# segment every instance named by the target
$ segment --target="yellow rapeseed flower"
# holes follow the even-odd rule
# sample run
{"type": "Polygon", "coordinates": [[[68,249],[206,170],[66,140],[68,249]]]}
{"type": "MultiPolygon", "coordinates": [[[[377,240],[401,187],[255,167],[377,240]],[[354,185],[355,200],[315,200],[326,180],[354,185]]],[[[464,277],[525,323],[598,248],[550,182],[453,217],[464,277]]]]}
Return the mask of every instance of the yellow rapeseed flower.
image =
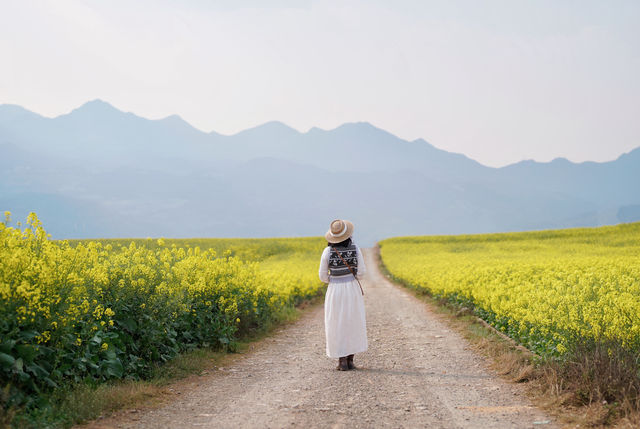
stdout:
{"type": "Polygon", "coordinates": [[[475,307],[479,313],[526,345],[537,348],[539,352],[564,354],[567,350],[565,332],[571,332],[577,336],[592,338],[604,337],[618,341],[623,345],[636,344],[640,341],[640,258],[640,223],[607,227],[519,233],[424,237],[405,237],[382,240],[380,253],[385,267],[397,279],[412,287],[475,307]]]}

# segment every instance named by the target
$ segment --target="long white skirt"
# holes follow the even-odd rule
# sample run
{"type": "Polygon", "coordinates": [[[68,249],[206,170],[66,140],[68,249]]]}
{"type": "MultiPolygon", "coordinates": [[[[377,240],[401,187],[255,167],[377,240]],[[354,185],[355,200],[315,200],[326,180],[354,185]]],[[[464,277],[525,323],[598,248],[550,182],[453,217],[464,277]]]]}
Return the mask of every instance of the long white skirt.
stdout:
{"type": "Polygon", "coordinates": [[[326,292],[324,306],[326,345],[326,354],[332,358],[338,358],[366,351],[368,346],[366,332],[366,325],[364,300],[359,286],[356,280],[341,283],[335,282],[330,282],[326,292]]]}

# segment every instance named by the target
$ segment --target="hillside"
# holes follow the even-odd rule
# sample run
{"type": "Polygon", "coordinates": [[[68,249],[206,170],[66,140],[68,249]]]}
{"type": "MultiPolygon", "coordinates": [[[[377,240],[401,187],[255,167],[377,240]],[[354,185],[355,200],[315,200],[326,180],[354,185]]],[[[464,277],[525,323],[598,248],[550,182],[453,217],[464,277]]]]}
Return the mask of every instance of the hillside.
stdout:
{"type": "Polygon", "coordinates": [[[598,225],[632,221],[639,218],[640,148],[609,162],[576,164],[561,158],[548,163],[525,161],[502,168],[489,168],[465,156],[441,150],[422,139],[405,141],[368,123],[346,123],[332,130],[313,128],[304,134],[276,121],[227,136],[199,131],[176,115],[153,121],[119,110],[104,101],[95,100],[57,118],[46,118],[18,106],[0,104],[0,209],[12,211],[15,220],[24,219],[28,211],[37,211],[54,238],[145,236],[187,237],[191,236],[242,237],[320,235],[331,219],[344,216],[357,224],[356,237],[365,245],[371,245],[375,240],[394,235],[488,232],[598,225]]]}

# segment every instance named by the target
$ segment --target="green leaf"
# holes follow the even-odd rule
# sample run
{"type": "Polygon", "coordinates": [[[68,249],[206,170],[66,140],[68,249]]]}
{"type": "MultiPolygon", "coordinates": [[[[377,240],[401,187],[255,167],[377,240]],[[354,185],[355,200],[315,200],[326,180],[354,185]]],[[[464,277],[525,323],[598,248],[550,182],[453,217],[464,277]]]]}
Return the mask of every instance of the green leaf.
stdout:
{"type": "Polygon", "coordinates": [[[105,362],[105,367],[107,375],[120,378],[122,377],[124,373],[124,369],[122,363],[117,359],[115,360],[110,360],[105,362]]]}
{"type": "Polygon", "coordinates": [[[27,341],[31,340],[40,334],[36,331],[30,330],[32,331],[24,331],[20,332],[19,336],[22,340],[27,341]]]}
{"type": "Polygon", "coordinates": [[[135,331],[137,327],[137,322],[132,318],[126,318],[128,319],[120,320],[119,319],[118,324],[130,332],[135,332],[135,331]]]}
{"type": "Polygon", "coordinates": [[[15,340],[7,340],[0,344],[0,352],[5,353],[7,354],[11,352],[12,348],[15,346],[16,342],[15,340]]]}
{"type": "Polygon", "coordinates": [[[26,366],[26,370],[30,372],[39,378],[47,377],[51,374],[39,365],[35,364],[31,364],[26,366]]]}
{"type": "Polygon", "coordinates": [[[28,345],[20,345],[16,346],[17,355],[23,359],[24,361],[28,363],[33,361],[35,357],[38,353],[38,351],[34,346],[28,345]]]}
{"type": "Polygon", "coordinates": [[[8,368],[12,366],[15,362],[15,358],[12,356],[5,353],[0,352],[0,365],[4,368],[8,368]]]}
{"type": "Polygon", "coordinates": [[[48,385],[53,388],[57,388],[58,386],[55,382],[48,377],[45,377],[44,380],[46,383],[48,385]]]}
{"type": "Polygon", "coordinates": [[[23,359],[21,358],[17,358],[19,359],[15,360],[13,367],[17,372],[23,372],[23,359]]]}

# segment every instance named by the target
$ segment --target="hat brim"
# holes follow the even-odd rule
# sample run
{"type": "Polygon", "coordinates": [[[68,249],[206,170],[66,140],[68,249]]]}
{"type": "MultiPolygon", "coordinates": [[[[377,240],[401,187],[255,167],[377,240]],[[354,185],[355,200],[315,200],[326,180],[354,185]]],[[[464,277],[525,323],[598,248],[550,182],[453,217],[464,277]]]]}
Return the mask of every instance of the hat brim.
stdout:
{"type": "Polygon", "coordinates": [[[338,243],[343,241],[349,238],[353,234],[354,228],[353,223],[347,220],[342,220],[346,225],[346,231],[342,234],[338,236],[332,236],[330,229],[325,233],[326,240],[330,243],[338,243]]]}

